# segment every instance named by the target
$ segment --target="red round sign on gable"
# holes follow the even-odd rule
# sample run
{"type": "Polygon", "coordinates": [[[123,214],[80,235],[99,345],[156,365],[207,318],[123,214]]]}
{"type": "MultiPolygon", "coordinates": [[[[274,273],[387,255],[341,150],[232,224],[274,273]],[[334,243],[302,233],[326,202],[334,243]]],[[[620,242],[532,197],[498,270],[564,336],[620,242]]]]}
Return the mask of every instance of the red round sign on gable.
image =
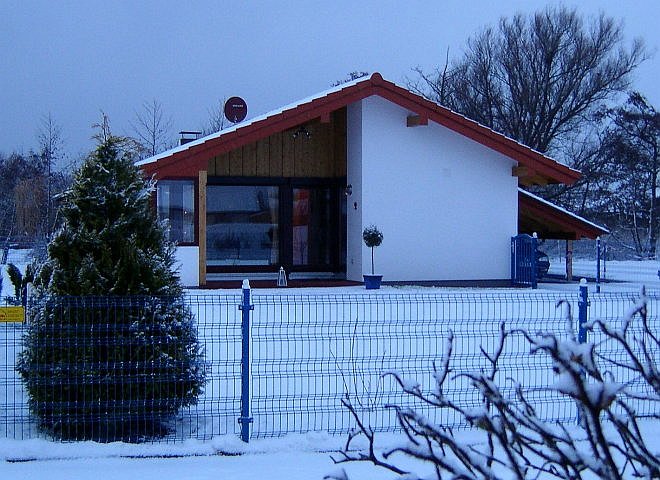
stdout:
{"type": "Polygon", "coordinates": [[[229,121],[233,123],[237,123],[243,121],[247,114],[247,104],[242,98],[238,97],[230,97],[226,102],[224,106],[224,113],[226,117],[229,121]]]}

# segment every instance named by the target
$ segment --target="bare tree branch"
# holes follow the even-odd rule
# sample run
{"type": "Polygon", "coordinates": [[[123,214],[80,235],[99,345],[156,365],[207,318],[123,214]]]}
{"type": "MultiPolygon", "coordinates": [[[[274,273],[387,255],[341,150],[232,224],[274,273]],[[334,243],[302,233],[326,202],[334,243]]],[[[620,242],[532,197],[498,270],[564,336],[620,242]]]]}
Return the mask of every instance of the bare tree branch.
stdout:
{"type": "Polygon", "coordinates": [[[142,156],[153,156],[168,148],[171,142],[171,135],[172,119],[164,115],[162,104],[156,99],[143,102],[141,110],[135,112],[135,121],[131,125],[143,152],[142,156]]]}
{"type": "Polygon", "coordinates": [[[622,26],[602,14],[587,24],[575,10],[549,7],[529,17],[519,14],[509,19],[502,18],[496,28],[488,28],[468,40],[465,55],[455,60],[452,65],[428,74],[417,68],[419,82],[409,82],[411,88],[487,126],[505,134],[541,152],[546,152],[585,119],[588,113],[629,86],[631,72],[648,57],[641,40],[635,40],[628,49],[623,46],[622,26]]]}
{"type": "MultiPolygon", "coordinates": [[[[386,373],[398,383],[403,392],[426,405],[459,413],[468,424],[485,433],[487,444],[461,442],[450,429],[434,423],[414,409],[395,405],[386,406],[394,411],[408,443],[380,453],[376,447],[374,431],[363,419],[348,397],[342,401],[356,421],[358,429],[350,435],[346,447],[334,460],[338,463],[357,461],[368,462],[399,474],[406,474],[394,461],[394,454],[399,453],[433,467],[437,478],[496,480],[505,478],[526,479],[548,478],[567,479],[599,478],[609,480],[637,477],[660,478],[660,457],[645,442],[635,409],[628,401],[632,399],[660,403],[657,355],[660,345],[647,317],[645,297],[623,322],[623,328],[616,329],[602,322],[595,322],[587,327],[601,332],[607,340],[618,344],[619,350],[627,353],[627,360],[614,360],[616,365],[624,365],[653,388],[653,393],[642,397],[600,365],[610,365],[612,360],[598,353],[598,344],[579,344],[574,337],[541,332],[533,334],[523,330],[508,330],[501,324],[499,339],[493,351],[481,350],[489,365],[482,371],[451,374],[453,335],[449,336],[448,345],[440,363],[435,368],[435,389],[425,393],[416,383],[408,381],[396,373],[386,373]],[[508,339],[512,336],[525,338],[530,347],[530,354],[548,356],[552,361],[557,383],[543,389],[548,393],[564,395],[576,402],[580,415],[580,426],[572,427],[540,419],[522,384],[516,384],[515,395],[506,394],[495,381],[508,339]],[[482,397],[482,408],[464,407],[443,393],[455,381],[466,377],[482,397]],[[362,435],[368,442],[367,450],[353,450],[351,443],[362,435]]],[[[347,479],[343,470],[338,478],[347,479]]],[[[650,417],[660,420],[660,413],[650,417]]]]}

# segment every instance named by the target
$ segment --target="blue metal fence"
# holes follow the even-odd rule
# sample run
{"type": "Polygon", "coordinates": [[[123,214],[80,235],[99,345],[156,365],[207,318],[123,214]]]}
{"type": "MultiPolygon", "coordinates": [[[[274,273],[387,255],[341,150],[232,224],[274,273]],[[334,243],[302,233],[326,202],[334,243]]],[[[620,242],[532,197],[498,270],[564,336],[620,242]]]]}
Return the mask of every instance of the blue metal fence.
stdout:
{"type": "MultiPolygon", "coordinates": [[[[416,408],[434,421],[446,426],[463,427],[463,419],[450,411],[428,408],[405,394],[384,372],[395,371],[427,391],[434,387],[433,366],[445,351],[449,330],[454,334],[453,373],[473,371],[488,367],[480,348],[492,352],[497,343],[501,321],[510,329],[523,329],[533,332],[551,332],[562,338],[579,335],[582,340],[600,342],[601,352],[614,358],[622,353],[615,346],[598,337],[586,339],[577,328],[588,319],[603,318],[615,323],[637,302],[637,295],[602,293],[587,298],[585,288],[581,295],[539,291],[482,293],[472,291],[422,294],[320,294],[314,295],[262,294],[245,289],[241,295],[202,295],[185,297],[196,319],[198,337],[205,349],[207,382],[197,404],[182,408],[163,441],[177,441],[189,438],[208,439],[218,435],[235,434],[246,440],[313,431],[344,434],[356,426],[352,416],[340,403],[347,394],[358,411],[376,431],[392,431],[399,428],[393,411],[384,407],[393,403],[416,408]],[[573,322],[569,325],[568,314],[573,313],[573,322]]],[[[507,395],[513,395],[517,383],[522,384],[542,419],[564,422],[575,421],[577,413],[573,402],[547,390],[554,381],[550,360],[542,355],[531,355],[523,335],[510,335],[496,380],[507,395]]],[[[25,390],[15,371],[15,361],[26,326],[21,323],[0,323],[0,437],[27,438],[42,436],[29,412],[25,390]]],[[[445,392],[463,406],[480,405],[479,393],[458,377],[445,392]]],[[[650,320],[657,330],[660,296],[648,298],[650,320]]],[[[640,415],[649,406],[639,404],[640,415]]]]}

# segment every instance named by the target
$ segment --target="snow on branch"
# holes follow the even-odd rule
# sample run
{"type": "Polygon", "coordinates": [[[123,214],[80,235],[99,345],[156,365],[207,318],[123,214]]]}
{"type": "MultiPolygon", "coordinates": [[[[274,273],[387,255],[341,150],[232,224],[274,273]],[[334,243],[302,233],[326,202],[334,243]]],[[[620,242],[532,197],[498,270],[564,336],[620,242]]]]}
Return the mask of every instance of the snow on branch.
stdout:
{"type": "MultiPolygon", "coordinates": [[[[660,403],[660,380],[658,364],[660,342],[647,317],[646,301],[644,297],[623,321],[623,327],[616,329],[603,322],[590,322],[593,337],[605,339],[601,342],[580,344],[571,334],[568,339],[552,333],[532,333],[522,330],[509,330],[501,323],[498,341],[492,351],[480,349],[488,365],[479,372],[457,372],[452,369],[454,338],[450,332],[443,356],[434,366],[435,386],[427,391],[395,371],[383,374],[392,377],[403,392],[418,403],[434,408],[451,410],[483,435],[482,441],[464,442],[449,428],[434,422],[413,408],[395,404],[385,406],[395,412],[406,441],[401,445],[385,450],[376,448],[376,436],[373,428],[365,422],[349,395],[342,402],[357,423],[357,429],[349,435],[345,448],[332,458],[337,463],[368,462],[408,478],[419,478],[396,463],[400,453],[426,467],[431,466],[436,478],[475,479],[599,478],[603,479],[644,478],[660,478],[660,453],[646,443],[641,431],[636,405],[641,401],[660,403]],[[541,390],[550,395],[567,397],[575,402],[579,416],[578,424],[569,425],[545,420],[538,415],[535,405],[524,386],[517,382],[512,393],[498,385],[498,372],[509,336],[523,336],[529,347],[530,354],[547,356],[551,359],[556,381],[541,390]],[[448,394],[453,383],[467,378],[480,395],[482,405],[465,407],[448,394]],[[643,383],[643,388],[632,388],[629,381],[618,380],[611,366],[621,367],[643,383]],[[625,357],[610,358],[598,349],[602,342],[614,342],[625,357]],[[361,449],[354,446],[356,438],[365,437],[369,447],[361,449]]],[[[326,478],[348,480],[344,470],[326,478]]],[[[660,413],[650,413],[649,421],[660,421],[660,413]]]]}

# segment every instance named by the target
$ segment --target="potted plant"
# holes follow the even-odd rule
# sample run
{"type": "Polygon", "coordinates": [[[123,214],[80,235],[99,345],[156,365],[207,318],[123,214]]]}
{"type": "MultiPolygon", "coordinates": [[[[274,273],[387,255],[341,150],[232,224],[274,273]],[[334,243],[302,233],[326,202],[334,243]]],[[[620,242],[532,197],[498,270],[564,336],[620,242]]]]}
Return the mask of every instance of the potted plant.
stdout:
{"type": "Polygon", "coordinates": [[[382,244],[383,239],[383,235],[374,224],[363,229],[363,240],[366,246],[371,249],[371,274],[363,274],[366,289],[379,289],[381,284],[382,276],[374,274],[374,248],[382,244]]]}

